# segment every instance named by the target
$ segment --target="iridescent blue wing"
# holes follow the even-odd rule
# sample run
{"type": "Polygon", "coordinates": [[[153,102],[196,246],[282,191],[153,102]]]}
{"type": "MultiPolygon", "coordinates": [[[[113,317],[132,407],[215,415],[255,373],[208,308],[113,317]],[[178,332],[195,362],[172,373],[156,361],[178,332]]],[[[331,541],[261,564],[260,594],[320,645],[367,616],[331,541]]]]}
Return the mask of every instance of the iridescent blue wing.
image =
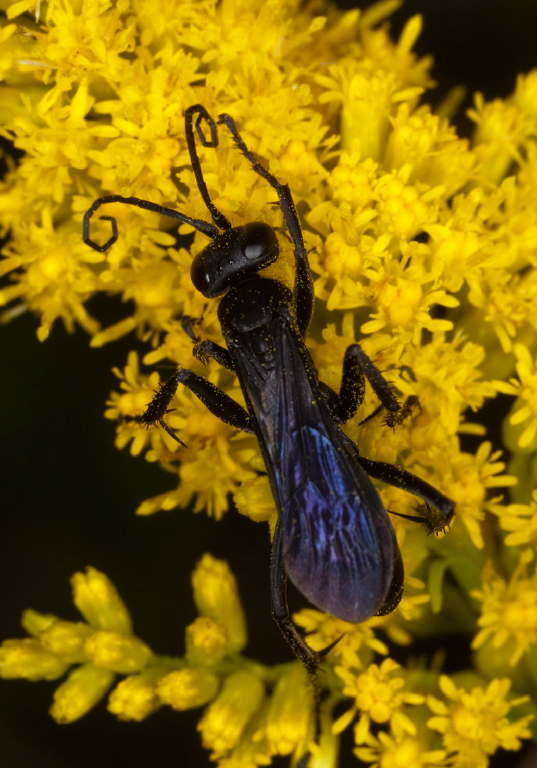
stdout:
{"type": "Polygon", "coordinates": [[[361,468],[353,463],[351,472],[347,472],[349,462],[326,437],[307,428],[302,435],[303,465],[294,464],[298,474],[303,474],[303,479],[289,495],[280,513],[283,530],[283,556],[286,569],[292,581],[311,602],[321,609],[350,622],[362,621],[376,614],[381,607],[392,581],[393,559],[397,550],[392,526],[375,489],[361,468]]]}
{"type": "Polygon", "coordinates": [[[350,454],[319,389],[315,368],[291,318],[285,320],[280,313],[277,320],[278,326],[268,338],[264,357],[238,342],[232,349],[248,406],[257,426],[258,436],[278,508],[283,539],[283,559],[288,575],[301,592],[318,608],[350,622],[358,622],[369,618],[380,610],[391,587],[394,564],[398,551],[392,525],[376,490],[365,472],[350,454]]]}

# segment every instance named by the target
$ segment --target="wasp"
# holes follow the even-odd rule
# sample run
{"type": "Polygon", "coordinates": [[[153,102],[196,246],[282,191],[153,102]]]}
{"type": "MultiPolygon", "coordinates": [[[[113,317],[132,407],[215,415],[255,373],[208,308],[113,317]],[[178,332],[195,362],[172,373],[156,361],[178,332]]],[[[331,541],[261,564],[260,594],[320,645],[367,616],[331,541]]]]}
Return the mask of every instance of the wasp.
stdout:
{"type": "Polygon", "coordinates": [[[395,426],[408,416],[418,400],[410,398],[402,405],[384,377],[357,342],[345,351],[341,385],[338,393],[322,382],[305,342],[314,306],[313,280],[300,224],[289,186],[278,181],[250,152],[230,115],[222,113],[216,123],[203,106],[194,104],[185,111],[186,139],[197,186],[214,223],[192,218],[177,211],[138,198],[113,195],[98,198],[84,215],[84,241],[98,251],[106,251],[118,238],[117,223],[111,216],[112,236],[101,246],[89,237],[90,219],[102,205],[115,202],[136,206],[179,220],[207,236],[211,241],[193,260],[190,275],[194,286],[206,299],[220,298],[218,317],[226,347],[207,340],[196,343],[194,354],[203,361],[212,358],[237,375],[246,403],[246,409],[203,377],[187,369],[179,370],[162,386],[138,421],[147,425],[158,423],[181,445],[185,445],[163,420],[179,384],[186,386],[222,421],[257,437],[278,512],[271,554],[271,612],[290,648],[311,674],[315,672],[326,650],[318,654],[307,645],[290,618],[286,589],[288,577],[314,606],[352,624],[392,612],[402,597],[404,578],[403,563],[392,523],[371,478],[403,489],[423,500],[416,516],[401,516],[424,523],[430,532],[442,531],[453,519],[455,503],[424,480],[400,468],[362,456],[356,444],[341,429],[363,403],[366,378],[381,402],[371,417],[384,408],[388,425],[395,426]],[[197,151],[196,135],[204,147],[218,147],[218,125],[225,127],[253,170],[274,189],[294,250],[295,274],[293,291],[278,280],[263,276],[263,269],[277,260],[280,251],[277,234],[269,224],[257,221],[234,227],[209,197],[197,151]],[[206,137],[202,125],[209,127],[210,138],[206,137]]]}

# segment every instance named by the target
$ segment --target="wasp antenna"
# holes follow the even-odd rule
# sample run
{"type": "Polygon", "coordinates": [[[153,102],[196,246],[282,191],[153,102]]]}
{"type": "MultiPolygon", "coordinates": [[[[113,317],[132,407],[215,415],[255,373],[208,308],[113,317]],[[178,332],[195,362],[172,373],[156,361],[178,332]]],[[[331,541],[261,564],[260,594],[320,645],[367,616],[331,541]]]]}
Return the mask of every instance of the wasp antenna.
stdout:
{"type": "Polygon", "coordinates": [[[185,132],[189,154],[197,185],[203,200],[212,217],[215,224],[222,230],[230,230],[232,225],[225,215],[216,208],[210,197],[202,172],[194,134],[194,124],[199,139],[202,146],[216,148],[218,144],[217,126],[213,119],[202,105],[197,104],[185,109],[185,132]],[[203,132],[201,124],[202,120],[206,121],[211,133],[211,139],[207,140],[203,132]],[[195,123],[193,119],[196,114],[197,116],[195,123]]]}
{"type": "Polygon", "coordinates": [[[314,301],[313,280],[308,260],[301,227],[291,193],[287,184],[283,184],[257,160],[253,153],[249,150],[237,129],[235,122],[230,115],[223,113],[218,116],[218,124],[226,125],[237,147],[250,163],[254,171],[268,182],[277,193],[281,211],[294,246],[295,266],[295,304],[298,326],[302,336],[305,336],[309,326],[313,312],[314,301]]]}
{"type": "Polygon", "coordinates": [[[111,216],[101,216],[100,218],[111,222],[113,235],[101,246],[90,238],[90,222],[95,212],[103,205],[110,203],[118,203],[138,207],[179,221],[189,225],[214,240],[219,234],[218,229],[212,224],[203,220],[191,218],[173,209],[135,197],[124,197],[120,195],[109,195],[98,198],[84,214],[83,223],[83,242],[99,252],[107,251],[118,238],[117,220],[111,216]]]}

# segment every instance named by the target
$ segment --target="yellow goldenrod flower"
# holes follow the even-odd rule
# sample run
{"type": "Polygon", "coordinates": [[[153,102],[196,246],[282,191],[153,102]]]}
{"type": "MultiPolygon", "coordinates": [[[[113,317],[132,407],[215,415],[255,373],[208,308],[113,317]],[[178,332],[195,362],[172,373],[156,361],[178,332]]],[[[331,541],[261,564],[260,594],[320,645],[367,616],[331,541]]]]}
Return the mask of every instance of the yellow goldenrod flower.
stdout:
{"type": "Polygon", "coordinates": [[[119,633],[129,634],[132,630],[132,623],[127,609],[110,580],[105,575],[92,567],[87,567],[86,574],[76,573],[71,580],[74,603],[80,612],[92,627],[115,631],[119,633]]]}
{"type": "Polygon", "coordinates": [[[299,756],[305,752],[308,742],[313,741],[315,726],[314,696],[311,683],[304,668],[300,665],[294,664],[280,677],[272,694],[267,715],[263,726],[254,737],[254,741],[266,738],[271,754],[287,755],[297,751],[299,756]]]}
{"type": "Polygon", "coordinates": [[[457,687],[449,677],[443,675],[440,679],[440,688],[445,697],[445,702],[429,695],[426,702],[434,715],[428,721],[429,727],[443,734],[443,746],[450,755],[450,764],[455,768],[487,768],[489,755],[493,754],[500,747],[507,750],[517,750],[521,747],[520,739],[530,737],[528,725],[533,715],[524,716],[512,723],[508,720],[507,715],[513,707],[527,701],[527,696],[510,701],[506,699],[511,683],[508,679],[494,679],[485,689],[476,687],[469,691],[457,687]]]}
{"type": "Polygon", "coordinates": [[[519,563],[508,582],[495,573],[490,562],[486,565],[482,578],[482,589],[473,591],[471,595],[482,603],[482,613],[477,622],[480,629],[472,643],[472,647],[478,649],[490,641],[494,649],[504,646],[504,655],[510,665],[516,665],[523,655],[536,646],[537,642],[537,573],[534,566],[532,576],[528,575],[527,568],[534,556],[532,550],[525,550],[520,556],[519,563]]]}
{"type": "Polygon", "coordinates": [[[476,153],[481,164],[480,171],[483,176],[497,183],[504,177],[509,166],[513,159],[520,161],[519,149],[532,129],[532,122],[527,120],[521,110],[515,105],[508,104],[497,99],[490,103],[486,104],[481,93],[475,96],[475,108],[469,111],[469,115],[477,125],[476,142],[477,146],[476,153]]]}
{"type": "Polygon", "coordinates": [[[228,653],[235,653],[243,649],[247,639],[245,618],[241,603],[235,578],[226,563],[213,557],[206,553],[199,562],[195,570],[192,574],[192,583],[194,594],[194,598],[199,614],[222,623],[226,629],[227,635],[228,653]]]}
{"type": "MultiPolygon", "coordinates": [[[[167,464],[181,456],[182,462],[179,472],[182,480],[178,489],[142,502],[136,513],[148,516],[162,509],[167,510],[186,505],[195,497],[194,511],[204,510],[219,520],[227,509],[229,494],[235,492],[239,485],[252,480],[258,475],[246,465],[256,452],[250,435],[229,441],[234,430],[208,412],[205,406],[187,388],[180,388],[173,402],[174,410],[167,417],[168,425],[180,434],[189,447],[185,450],[163,430],[151,429],[132,421],[133,417],[141,415],[159,386],[159,376],[155,372],[148,380],[140,376],[138,358],[135,353],[131,353],[124,371],[113,369],[120,382],[122,393],[112,393],[106,416],[119,421],[116,444],[120,449],[131,442],[131,453],[136,456],[147,447],[146,459],[167,464]],[[211,466],[213,470],[208,477],[207,466],[211,466]]],[[[216,371],[208,377],[214,384],[221,385],[221,374],[216,371]]],[[[189,340],[187,334],[182,332],[180,337],[189,340]]]]}
{"type": "Polygon", "coordinates": [[[128,720],[141,721],[158,710],[161,706],[161,701],[157,692],[157,684],[169,671],[168,667],[160,666],[145,668],[141,673],[127,677],[118,684],[110,694],[107,709],[121,720],[128,720]]]}
{"type": "Polygon", "coordinates": [[[220,693],[215,700],[206,710],[198,725],[202,738],[203,745],[212,751],[212,759],[216,760],[228,754],[238,743],[244,730],[249,722],[260,709],[264,698],[264,686],[257,676],[249,672],[235,672],[227,678],[220,693]]]}
{"type": "Polygon", "coordinates": [[[537,549],[537,489],[532,493],[532,500],[529,504],[491,505],[490,510],[499,517],[500,524],[503,530],[512,532],[505,537],[505,546],[517,546],[526,545],[530,546],[533,550],[537,549]]]}
{"type": "Polygon", "coordinates": [[[381,731],[377,737],[369,733],[365,739],[366,746],[359,746],[353,751],[359,759],[372,764],[371,768],[444,768],[451,764],[446,750],[429,750],[427,744],[418,738],[406,735],[395,738],[389,734],[381,731]]]}
{"type": "Polygon", "coordinates": [[[151,660],[152,654],[147,645],[137,638],[106,630],[102,630],[93,633],[85,642],[84,649],[88,657],[96,666],[123,674],[130,674],[144,668],[151,660]]]}
{"type": "Polygon", "coordinates": [[[406,733],[412,735],[416,734],[416,727],[410,718],[400,710],[404,704],[422,704],[425,700],[423,696],[407,691],[402,690],[405,686],[404,677],[396,677],[392,675],[401,666],[388,657],[380,665],[372,664],[364,671],[357,675],[342,667],[336,667],[335,671],[344,682],[343,694],[355,698],[353,706],[333,724],[333,731],[338,734],[353,720],[356,713],[360,712],[360,718],[355,730],[355,740],[358,745],[364,743],[370,727],[371,722],[382,724],[389,722],[395,734],[401,736],[406,733]]]}
{"type": "Polygon", "coordinates": [[[29,638],[20,640],[5,640],[0,648],[0,677],[5,679],[18,678],[23,678],[33,681],[45,679],[52,680],[62,676],[68,668],[69,664],[43,648],[38,640],[29,638]]]}
{"type": "Polygon", "coordinates": [[[423,328],[432,332],[453,330],[451,321],[431,319],[430,315],[431,305],[440,305],[453,308],[458,302],[442,290],[432,290],[425,292],[422,287],[424,282],[430,282],[431,278],[418,268],[409,267],[404,263],[393,267],[393,275],[374,273],[373,269],[370,270],[371,281],[370,288],[377,304],[377,311],[371,314],[372,319],[361,327],[361,333],[370,334],[383,330],[392,333],[402,333],[406,331],[419,334],[423,328]]]}
{"type": "MultiPolygon", "coordinates": [[[[451,462],[453,474],[448,483],[450,494],[457,504],[457,513],[467,529],[473,545],[478,549],[482,549],[484,545],[481,524],[489,504],[486,500],[486,493],[488,488],[511,486],[517,484],[517,480],[514,476],[500,474],[505,468],[505,464],[499,460],[501,453],[497,452],[491,453],[491,443],[483,442],[475,455],[460,453],[455,462],[451,462]]],[[[490,501],[498,502],[498,498],[490,501]]]]}
{"type": "MultiPolygon", "coordinates": [[[[32,610],[24,611],[22,626],[35,637],[29,639],[4,641],[0,647],[0,678],[24,677],[31,680],[54,679],[62,676],[73,663],[80,665],[71,671],[66,681],[56,689],[51,714],[59,722],[72,722],[87,713],[104,695],[114,682],[116,674],[129,674],[142,670],[155,660],[149,647],[129,631],[123,632],[100,628],[104,624],[129,629],[131,623],[128,611],[113,585],[104,574],[89,567],[86,574],[77,573],[72,577],[73,599],[77,606],[93,624],[64,621],[50,614],[41,614],[32,610]]],[[[118,716],[129,717],[126,712],[140,711],[140,705],[136,708],[133,701],[131,710],[125,703],[117,712],[118,716]]],[[[160,677],[169,671],[169,667],[160,670],[160,677]]],[[[116,693],[116,709],[118,700],[116,693]]]]}
{"type": "Polygon", "coordinates": [[[293,615],[294,622],[304,629],[307,634],[307,641],[309,646],[316,651],[322,651],[337,640],[339,640],[331,652],[330,658],[337,659],[346,667],[361,668],[370,663],[374,653],[384,655],[388,654],[388,648],[374,633],[372,625],[375,620],[357,625],[353,625],[331,616],[312,609],[304,609],[293,615]]]}
{"type": "Polygon", "coordinates": [[[43,614],[32,609],[27,609],[22,612],[21,624],[26,631],[31,635],[38,636],[47,630],[51,625],[59,620],[58,617],[52,614],[43,614]]]}
{"type": "Polygon", "coordinates": [[[242,734],[240,741],[234,749],[227,755],[218,759],[218,764],[219,768],[257,768],[257,766],[270,765],[271,761],[270,755],[259,744],[252,741],[249,731],[252,730],[247,728],[242,734]]]}
{"type": "MultiPolygon", "coordinates": [[[[430,595],[424,594],[410,595],[410,589],[423,589],[424,585],[422,581],[408,575],[405,579],[405,586],[409,590],[404,594],[397,612],[378,619],[371,619],[371,626],[381,628],[391,641],[403,646],[411,645],[413,638],[412,633],[407,629],[408,623],[416,621],[423,616],[423,605],[435,596],[435,583],[431,581],[429,585],[430,595]]],[[[386,647],[385,653],[389,653],[386,647]]]]}
{"type": "Polygon", "coordinates": [[[186,657],[194,666],[214,666],[228,653],[228,639],[226,626],[221,622],[205,616],[200,616],[186,628],[185,644],[186,648],[186,657]]]}
{"type": "Polygon", "coordinates": [[[114,681],[115,676],[113,672],[95,666],[91,664],[84,664],[74,669],[64,683],[58,687],[54,693],[54,702],[50,710],[52,717],[60,724],[74,722],[85,714],[102,699],[114,681]]]}
{"type": "Polygon", "coordinates": [[[506,429],[506,437],[511,443],[516,435],[520,449],[526,449],[531,445],[537,446],[536,436],[537,432],[537,359],[533,360],[528,348],[521,344],[515,344],[513,350],[517,360],[516,369],[519,379],[512,379],[508,382],[498,381],[494,382],[497,390],[506,394],[516,396],[512,414],[509,418],[509,424],[513,426],[506,429]],[[517,428],[525,422],[529,422],[521,434],[517,428]]]}
{"type": "Polygon", "coordinates": [[[245,480],[241,485],[239,490],[234,493],[233,499],[238,511],[256,522],[267,521],[276,521],[277,517],[277,512],[269,481],[266,475],[255,476],[252,480],[245,480]]]}
{"type": "Polygon", "coordinates": [[[177,710],[184,710],[202,706],[214,698],[218,690],[220,682],[218,676],[206,668],[201,667],[197,668],[188,668],[176,670],[161,678],[157,686],[157,693],[162,703],[167,704],[177,710]]]}
{"type": "Polygon", "coordinates": [[[457,333],[448,341],[445,333],[436,333],[426,348],[419,355],[412,346],[405,355],[405,361],[413,370],[418,383],[416,392],[419,398],[421,411],[416,417],[409,431],[409,439],[414,449],[422,451],[435,447],[440,449],[448,439],[460,431],[470,431],[469,424],[461,424],[461,411],[465,408],[471,408],[474,412],[483,405],[486,398],[493,396],[493,387],[490,382],[482,380],[483,374],[480,367],[485,357],[485,351],[483,347],[464,339],[461,333],[457,333]]]}
{"type": "Polygon", "coordinates": [[[88,656],[86,646],[86,641],[94,634],[94,630],[89,626],[81,622],[78,623],[56,620],[49,625],[44,631],[39,634],[39,640],[43,648],[71,663],[83,663],[88,660],[88,656]]]}

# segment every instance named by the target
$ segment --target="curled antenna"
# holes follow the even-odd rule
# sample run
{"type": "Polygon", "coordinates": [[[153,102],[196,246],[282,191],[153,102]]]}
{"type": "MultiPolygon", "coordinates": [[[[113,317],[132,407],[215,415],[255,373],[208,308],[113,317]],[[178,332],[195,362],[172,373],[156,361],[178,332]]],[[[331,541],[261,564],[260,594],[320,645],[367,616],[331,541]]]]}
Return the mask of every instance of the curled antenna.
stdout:
{"type": "Polygon", "coordinates": [[[213,119],[202,105],[193,105],[185,110],[185,130],[188,150],[197,185],[203,200],[213,219],[214,224],[187,216],[171,208],[135,197],[124,197],[120,195],[108,195],[97,198],[83,216],[83,242],[99,252],[105,252],[118,240],[118,230],[116,218],[109,216],[100,216],[101,220],[111,221],[112,235],[102,246],[90,238],[90,223],[93,216],[100,207],[109,203],[120,203],[137,207],[177,220],[190,226],[214,240],[220,234],[219,229],[224,231],[231,230],[232,226],[228,219],[215,206],[210,197],[202,173],[194,133],[195,129],[200,142],[203,146],[216,148],[218,144],[217,127],[213,119]],[[203,132],[203,121],[209,126],[210,134],[210,139],[206,138],[203,132]]]}

